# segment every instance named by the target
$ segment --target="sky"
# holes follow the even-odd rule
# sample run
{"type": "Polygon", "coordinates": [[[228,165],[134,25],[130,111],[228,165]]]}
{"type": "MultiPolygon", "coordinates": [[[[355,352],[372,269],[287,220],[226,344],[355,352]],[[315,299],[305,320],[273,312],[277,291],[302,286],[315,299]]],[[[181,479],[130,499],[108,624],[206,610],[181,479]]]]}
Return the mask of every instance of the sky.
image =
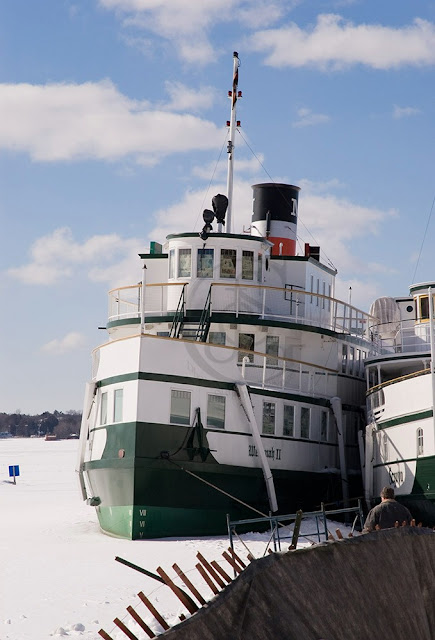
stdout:
{"type": "Polygon", "coordinates": [[[338,269],[337,294],[347,301],[351,287],[352,303],[366,311],[378,296],[407,296],[410,283],[434,280],[431,249],[435,239],[435,223],[430,219],[434,201],[435,117],[435,1],[315,0],[191,0],[16,0],[0,3],[0,293],[2,300],[0,319],[1,352],[0,411],[31,413],[56,410],[81,410],[85,383],[90,377],[91,350],[106,338],[107,290],[141,280],[140,252],[145,252],[151,241],[163,242],[168,233],[201,230],[203,211],[216,193],[226,193],[226,146],[234,50],[240,57],[238,118],[242,123],[235,140],[233,232],[240,233],[250,225],[252,183],[283,182],[301,186],[298,229],[301,248],[305,241],[322,246],[322,256],[338,269]]]}

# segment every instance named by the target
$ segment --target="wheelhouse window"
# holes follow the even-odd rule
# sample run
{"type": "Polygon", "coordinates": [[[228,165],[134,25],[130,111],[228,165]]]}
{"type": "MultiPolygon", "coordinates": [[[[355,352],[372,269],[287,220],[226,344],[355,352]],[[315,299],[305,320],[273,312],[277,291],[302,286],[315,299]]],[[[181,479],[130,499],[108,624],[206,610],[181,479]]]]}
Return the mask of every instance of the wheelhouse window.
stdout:
{"type": "Polygon", "coordinates": [[[306,407],[301,407],[301,438],[305,439],[309,439],[310,435],[310,409],[306,407]]]}
{"type": "Polygon", "coordinates": [[[191,277],[191,249],[187,248],[179,249],[178,256],[178,277],[184,278],[187,277],[191,277]]]}
{"type": "Polygon", "coordinates": [[[191,393],[187,391],[172,389],[171,394],[170,421],[172,423],[186,425],[190,424],[191,393]]]}
{"type": "Polygon", "coordinates": [[[293,405],[284,405],[283,420],[283,436],[294,437],[294,430],[295,408],[293,405]]]}
{"type": "Polygon", "coordinates": [[[266,364],[271,365],[278,365],[278,360],[277,358],[279,350],[279,336],[272,336],[268,335],[266,338],[266,353],[269,356],[275,356],[273,357],[266,357],[266,364]]]}
{"type": "Polygon", "coordinates": [[[422,428],[418,428],[416,433],[417,437],[417,456],[419,456],[423,455],[424,449],[423,434],[423,430],[422,428]]]}
{"type": "Polygon", "coordinates": [[[225,345],[226,343],[226,333],[224,332],[209,332],[209,337],[208,339],[210,344],[225,345]]]}
{"type": "Polygon", "coordinates": [[[114,392],[114,409],[113,418],[114,422],[122,422],[123,418],[123,389],[116,389],[114,392]]]}
{"type": "Polygon", "coordinates": [[[169,252],[169,279],[173,279],[175,276],[175,251],[176,250],[172,249],[169,252]]]}
{"type": "Polygon", "coordinates": [[[320,435],[320,441],[325,442],[327,441],[328,425],[328,412],[321,409],[320,435]]]}
{"type": "Polygon", "coordinates": [[[101,396],[100,420],[101,425],[107,424],[107,419],[108,397],[108,393],[104,392],[101,396]]]}
{"type": "Polygon", "coordinates": [[[207,412],[207,427],[224,429],[225,425],[225,397],[216,395],[208,395],[207,412]]]}
{"type": "Polygon", "coordinates": [[[264,434],[275,434],[275,403],[265,402],[263,404],[263,413],[262,430],[264,434]]]}
{"type": "Polygon", "coordinates": [[[254,360],[254,355],[246,352],[249,351],[254,351],[254,342],[255,338],[254,334],[239,333],[239,346],[238,361],[241,363],[244,357],[248,357],[251,364],[254,360]]]}
{"type": "Polygon", "coordinates": [[[209,278],[213,278],[214,249],[204,248],[202,249],[198,249],[197,258],[197,277],[209,278]]]}
{"type": "Polygon", "coordinates": [[[221,249],[220,278],[236,278],[236,250],[230,249],[221,249]]]}
{"type": "Polygon", "coordinates": [[[251,251],[242,251],[242,279],[253,280],[254,274],[254,253],[251,251]]]}

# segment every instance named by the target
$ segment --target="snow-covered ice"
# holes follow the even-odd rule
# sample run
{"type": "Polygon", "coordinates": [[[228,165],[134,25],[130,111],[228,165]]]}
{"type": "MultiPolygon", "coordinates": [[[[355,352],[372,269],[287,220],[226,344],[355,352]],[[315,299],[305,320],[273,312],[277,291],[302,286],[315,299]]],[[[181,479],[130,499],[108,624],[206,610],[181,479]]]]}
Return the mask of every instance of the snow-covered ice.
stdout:
{"type": "MultiPolygon", "coordinates": [[[[82,502],[75,471],[78,440],[49,442],[33,439],[0,439],[0,511],[1,515],[0,552],[1,571],[0,590],[0,640],[60,640],[64,638],[85,638],[89,640],[102,640],[97,631],[103,627],[115,640],[125,640],[126,636],[112,623],[115,617],[125,620],[139,638],[147,638],[125,610],[130,604],[156,632],[162,630],[137,596],[140,591],[147,595],[170,625],[179,621],[179,614],[186,611],[167,587],[115,561],[116,555],[153,572],[160,566],[174,578],[172,566],[176,562],[208,599],[213,595],[195,569],[197,551],[201,552],[208,560],[222,561],[222,553],[228,546],[227,536],[190,539],[167,539],[143,541],[130,541],[110,537],[100,532],[95,510],[82,502]],[[15,486],[8,477],[8,465],[20,465],[20,475],[15,486]]],[[[269,534],[248,534],[242,537],[252,553],[258,558],[264,554],[269,534]]],[[[245,559],[247,552],[239,541],[235,549],[245,559]]]]}

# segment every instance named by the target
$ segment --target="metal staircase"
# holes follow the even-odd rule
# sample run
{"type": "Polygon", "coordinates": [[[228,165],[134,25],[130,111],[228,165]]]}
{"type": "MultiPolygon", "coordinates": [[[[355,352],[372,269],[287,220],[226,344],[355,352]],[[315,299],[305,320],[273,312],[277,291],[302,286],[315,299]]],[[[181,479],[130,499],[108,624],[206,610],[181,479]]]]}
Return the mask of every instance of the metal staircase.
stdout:
{"type": "Polygon", "coordinates": [[[185,292],[185,286],[183,288],[173,320],[169,335],[173,338],[181,338],[187,340],[203,342],[207,341],[210,326],[211,310],[211,287],[210,287],[204,307],[199,317],[190,314],[186,312],[185,292]]]}

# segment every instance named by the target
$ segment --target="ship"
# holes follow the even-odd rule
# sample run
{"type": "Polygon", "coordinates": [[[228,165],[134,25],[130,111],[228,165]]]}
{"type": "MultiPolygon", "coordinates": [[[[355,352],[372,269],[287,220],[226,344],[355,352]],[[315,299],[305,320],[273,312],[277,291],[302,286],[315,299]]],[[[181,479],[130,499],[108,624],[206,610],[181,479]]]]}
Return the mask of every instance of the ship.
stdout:
{"type": "Polygon", "coordinates": [[[408,296],[379,298],[371,306],[371,314],[379,320],[371,329],[380,350],[379,355],[366,359],[367,393],[366,458],[365,465],[365,495],[368,506],[378,501],[381,489],[385,486],[392,487],[398,500],[407,506],[416,520],[427,526],[435,526],[435,418],[434,414],[435,394],[434,350],[435,346],[434,321],[435,282],[414,283],[410,288],[408,296]]]}
{"type": "Polygon", "coordinates": [[[234,52],[229,129],[227,194],[216,194],[203,214],[202,230],[172,234],[150,243],[150,248],[141,254],[142,281],[110,290],[106,341],[92,352],[92,374],[86,388],[77,467],[83,499],[96,510],[101,529],[109,534],[130,539],[211,535],[227,532],[227,520],[317,508],[323,503],[345,504],[362,493],[363,434],[366,423],[364,406],[366,389],[364,361],[379,354],[371,329],[377,320],[335,295],[336,268],[323,258],[319,246],[298,245],[297,227],[300,188],[296,185],[270,182],[253,185],[252,221],[244,233],[233,233],[233,190],[234,138],[240,125],[236,118],[239,58],[234,52]]]}

